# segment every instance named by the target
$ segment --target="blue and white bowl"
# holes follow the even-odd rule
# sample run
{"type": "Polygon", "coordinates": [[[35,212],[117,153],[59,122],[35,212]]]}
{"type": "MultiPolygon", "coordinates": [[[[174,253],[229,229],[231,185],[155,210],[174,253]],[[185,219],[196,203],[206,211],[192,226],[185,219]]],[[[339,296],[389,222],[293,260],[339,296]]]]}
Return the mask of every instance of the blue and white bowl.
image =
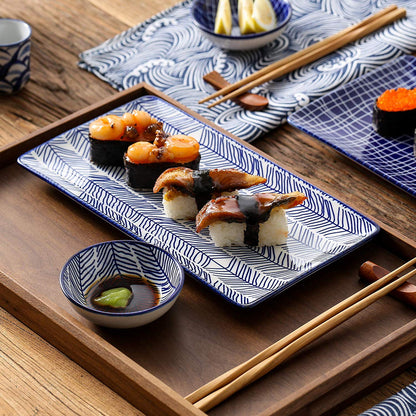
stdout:
{"type": "Polygon", "coordinates": [[[88,247],[77,253],[68,260],[61,271],[60,278],[61,289],[70,302],[72,306],[79,314],[98,325],[115,328],[130,328],[145,325],[159,318],[171,308],[180,294],[184,281],[184,270],[177,260],[172,257],[168,252],[157,246],[134,240],[104,242],[88,247]],[[87,301],[88,294],[98,283],[118,274],[129,275],[139,275],[145,278],[159,290],[160,300],[157,305],[145,310],[134,312],[107,312],[96,309],[89,305],[87,301]]]}
{"type": "Polygon", "coordinates": [[[215,20],[218,0],[194,0],[192,7],[192,14],[195,23],[205,36],[216,45],[223,49],[232,50],[247,50],[259,48],[277,39],[284,30],[290,19],[292,14],[292,8],[287,0],[270,0],[277,17],[277,27],[272,30],[264,32],[252,34],[241,35],[239,30],[238,19],[238,0],[230,0],[233,24],[232,32],[230,36],[218,34],[214,33],[215,20]]]}

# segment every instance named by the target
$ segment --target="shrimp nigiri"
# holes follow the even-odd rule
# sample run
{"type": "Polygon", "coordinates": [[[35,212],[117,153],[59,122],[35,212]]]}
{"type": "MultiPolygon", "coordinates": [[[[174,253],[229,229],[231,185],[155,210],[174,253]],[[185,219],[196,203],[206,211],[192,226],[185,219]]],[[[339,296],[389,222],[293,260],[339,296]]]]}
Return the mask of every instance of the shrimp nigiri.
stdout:
{"type": "Polygon", "coordinates": [[[89,130],[90,152],[91,159],[94,163],[108,165],[123,165],[123,156],[129,145],[139,140],[148,142],[155,140],[156,132],[162,130],[163,123],[150,116],[147,112],[135,110],[130,113],[125,113],[121,116],[111,114],[100,117],[89,124],[89,130]]]}
{"type": "Polygon", "coordinates": [[[167,169],[174,167],[189,167],[195,169],[199,168],[200,155],[198,141],[192,137],[179,134],[177,135],[169,136],[159,130],[156,135],[154,142],[147,142],[139,141],[129,146],[124,157],[124,163],[126,168],[128,184],[133,188],[142,189],[152,189],[157,178],[167,169]]]}

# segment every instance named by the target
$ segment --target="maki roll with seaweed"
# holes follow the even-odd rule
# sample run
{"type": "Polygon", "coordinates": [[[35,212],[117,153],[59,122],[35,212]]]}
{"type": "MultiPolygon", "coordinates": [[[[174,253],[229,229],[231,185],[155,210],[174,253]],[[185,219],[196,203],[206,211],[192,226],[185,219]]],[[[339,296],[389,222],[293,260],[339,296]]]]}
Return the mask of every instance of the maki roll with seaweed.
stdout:
{"type": "Polygon", "coordinates": [[[91,122],[89,126],[90,155],[91,161],[97,164],[123,166],[123,156],[129,145],[139,140],[146,141],[153,141],[156,136],[156,131],[163,129],[163,124],[152,117],[147,112],[135,110],[131,113],[124,113],[123,116],[111,115],[103,116],[91,122]]]}
{"type": "Polygon", "coordinates": [[[307,197],[299,191],[286,194],[270,193],[260,193],[251,195],[245,194],[219,197],[208,202],[196,216],[196,231],[200,232],[204,228],[209,227],[210,236],[217,247],[237,245],[235,246],[271,246],[285,243],[288,235],[288,228],[285,210],[292,208],[302,203],[307,197]]]}
{"type": "Polygon", "coordinates": [[[153,192],[158,192],[163,189],[163,204],[165,213],[169,218],[178,219],[194,219],[201,208],[210,200],[219,196],[236,192],[239,189],[245,189],[266,182],[266,178],[231,169],[194,170],[183,167],[179,167],[166,170],[159,177],[154,185],[153,192]]]}
{"type": "Polygon", "coordinates": [[[175,167],[188,167],[192,169],[198,169],[200,160],[199,144],[197,140],[192,137],[180,134],[171,136],[166,135],[163,131],[157,131],[155,142],[149,142],[139,141],[129,146],[124,156],[124,163],[126,170],[127,178],[127,182],[132,188],[139,189],[152,189],[157,179],[165,170],[175,167]]]}
{"type": "Polygon", "coordinates": [[[373,111],[373,126],[379,135],[387,137],[393,137],[408,134],[413,134],[416,127],[416,89],[397,88],[388,90],[378,97],[374,104],[373,111]]]}

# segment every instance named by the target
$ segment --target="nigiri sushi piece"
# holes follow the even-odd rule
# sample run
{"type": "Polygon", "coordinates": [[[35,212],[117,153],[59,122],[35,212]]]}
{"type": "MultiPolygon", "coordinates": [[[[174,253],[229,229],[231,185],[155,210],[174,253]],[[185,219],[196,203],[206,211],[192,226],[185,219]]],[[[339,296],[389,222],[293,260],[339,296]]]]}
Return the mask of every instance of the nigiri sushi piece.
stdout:
{"type": "Polygon", "coordinates": [[[272,246],[285,243],[288,235],[288,226],[285,211],[302,203],[307,197],[299,191],[286,194],[271,193],[243,194],[220,197],[210,201],[200,210],[196,217],[196,231],[199,232],[208,226],[210,236],[217,247],[237,245],[238,246],[272,246]]]}
{"type": "Polygon", "coordinates": [[[169,136],[162,131],[158,131],[156,135],[156,139],[152,142],[139,141],[129,146],[124,156],[124,163],[127,175],[127,183],[132,187],[136,189],[152,189],[157,179],[165,170],[175,167],[188,167],[194,169],[198,169],[200,160],[199,143],[195,138],[181,134],[169,136]]]}
{"type": "Polygon", "coordinates": [[[158,121],[145,111],[136,110],[130,113],[124,113],[122,117],[112,114],[100,117],[89,124],[90,157],[92,162],[99,164],[121,166],[123,165],[123,155],[127,150],[128,146],[137,141],[151,141],[155,140],[156,132],[163,129],[163,123],[158,121]]]}
{"type": "Polygon", "coordinates": [[[185,167],[178,167],[169,169],[163,172],[156,181],[153,190],[156,193],[163,189],[163,204],[166,215],[170,218],[177,219],[194,219],[200,209],[210,200],[226,193],[232,193],[239,189],[245,189],[266,182],[266,178],[259,176],[250,174],[234,169],[193,170],[185,167]]]}
{"type": "Polygon", "coordinates": [[[374,128],[381,136],[392,137],[408,134],[413,134],[416,128],[416,88],[412,89],[399,88],[387,90],[377,98],[374,104],[373,111],[373,124],[374,128]]]}

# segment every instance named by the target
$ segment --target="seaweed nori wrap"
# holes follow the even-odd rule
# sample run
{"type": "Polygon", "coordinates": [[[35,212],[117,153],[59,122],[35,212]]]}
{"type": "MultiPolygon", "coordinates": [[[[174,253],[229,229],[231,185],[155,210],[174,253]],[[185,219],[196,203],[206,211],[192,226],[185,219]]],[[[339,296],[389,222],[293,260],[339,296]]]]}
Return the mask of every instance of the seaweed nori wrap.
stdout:
{"type": "Polygon", "coordinates": [[[199,169],[200,156],[192,161],[185,163],[166,162],[154,163],[147,163],[139,164],[133,163],[124,156],[124,163],[126,170],[128,185],[135,189],[152,189],[158,177],[167,169],[175,167],[187,167],[195,170],[199,169]]]}
{"type": "Polygon", "coordinates": [[[123,156],[129,147],[135,141],[117,140],[101,140],[95,139],[90,136],[89,138],[90,146],[90,157],[91,161],[97,164],[102,165],[123,166],[123,156]]]}
{"type": "Polygon", "coordinates": [[[123,166],[123,156],[129,146],[139,140],[153,142],[158,132],[163,130],[163,123],[153,118],[146,112],[136,110],[131,113],[124,113],[122,117],[113,114],[109,114],[98,118],[90,123],[89,128],[90,158],[93,163],[104,165],[123,166]]]}
{"type": "Polygon", "coordinates": [[[393,137],[403,135],[408,135],[413,133],[416,126],[416,109],[403,111],[393,111],[395,112],[381,110],[377,105],[377,100],[374,104],[373,113],[373,124],[374,128],[380,136],[393,137]]]}
{"type": "Polygon", "coordinates": [[[394,137],[402,135],[409,135],[413,134],[416,127],[416,108],[414,105],[414,99],[413,95],[416,95],[416,90],[407,90],[403,88],[400,88],[396,90],[387,90],[374,102],[373,111],[373,127],[381,136],[390,137],[394,137]],[[383,101],[388,101],[387,104],[390,110],[387,110],[380,105],[380,99],[385,96],[387,96],[383,101]]]}

